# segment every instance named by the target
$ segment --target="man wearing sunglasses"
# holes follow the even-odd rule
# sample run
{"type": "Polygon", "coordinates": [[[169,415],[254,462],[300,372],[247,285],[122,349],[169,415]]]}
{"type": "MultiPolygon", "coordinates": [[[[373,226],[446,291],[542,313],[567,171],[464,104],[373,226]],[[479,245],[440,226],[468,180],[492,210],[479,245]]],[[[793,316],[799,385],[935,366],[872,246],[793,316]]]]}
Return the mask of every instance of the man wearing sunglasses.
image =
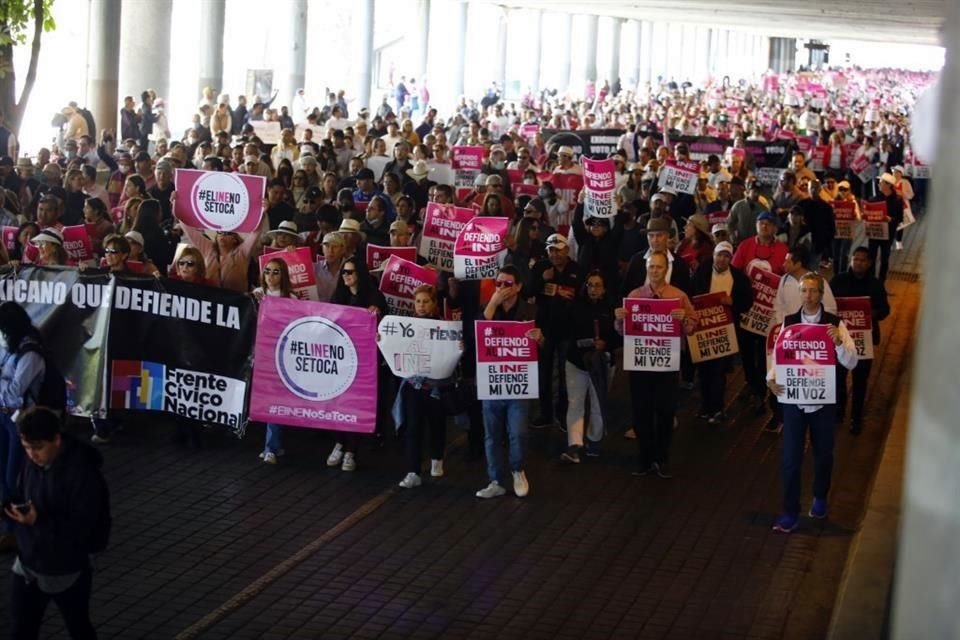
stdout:
{"type": "MultiPolygon", "coordinates": [[[[506,474],[502,451],[505,439],[509,444],[509,460],[515,494],[519,497],[525,497],[529,491],[529,484],[525,474],[528,404],[527,400],[499,400],[482,400],[482,409],[485,437],[485,448],[490,484],[476,493],[477,497],[487,499],[504,495],[506,474]]],[[[487,320],[512,321],[533,321],[537,314],[536,307],[520,297],[521,285],[519,272],[515,267],[508,265],[501,268],[495,279],[496,290],[483,311],[483,318],[487,320]]],[[[533,328],[527,335],[542,347],[545,337],[539,328],[533,328]]]]}

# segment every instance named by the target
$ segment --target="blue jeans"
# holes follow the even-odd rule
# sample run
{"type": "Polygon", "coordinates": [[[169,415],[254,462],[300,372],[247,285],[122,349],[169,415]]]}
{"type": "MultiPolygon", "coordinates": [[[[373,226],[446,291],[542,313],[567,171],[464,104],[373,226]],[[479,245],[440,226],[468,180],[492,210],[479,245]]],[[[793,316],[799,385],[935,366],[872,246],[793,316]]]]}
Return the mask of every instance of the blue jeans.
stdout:
{"type": "Polygon", "coordinates": [[[485,432],[485,448],[489,479],[505,485],[506,473],[503,463],[503,447],[505,438],[509,443],[509,457],[511,471],[523,471],[525,463],[527,443],[528,413],[528,400],[482,400],[482,409],[485,432]]]}
{"type": "Polygon", "coordinates": [[[24,460],[25,455],[16,425],[9,414],[0,414],[0,465],[2,465],[2,494],[5,499],[11,499],[17,496],[17,479],[24,460]]]}
{"type": "Polygon", "coordinates": [[[266,426],[265,445],[264,452],[277,454],[282,448],[282,442],[281,438],[282,428],[279,424],[268,423],[266,426]]]}
{"type": "Polygon", "coordinates": [[[784,512],[792,514],[800,514],[801,471],[807,429],[809,429],[814,460],[813,498],[826,499],[830,487],[832,471],[836,409],[834,405],[827,405],[817,411],[810,413],[803,412],[795,405],[781,404],[783,415],[783,447],[782,478],[784,490],[784,512]]]}

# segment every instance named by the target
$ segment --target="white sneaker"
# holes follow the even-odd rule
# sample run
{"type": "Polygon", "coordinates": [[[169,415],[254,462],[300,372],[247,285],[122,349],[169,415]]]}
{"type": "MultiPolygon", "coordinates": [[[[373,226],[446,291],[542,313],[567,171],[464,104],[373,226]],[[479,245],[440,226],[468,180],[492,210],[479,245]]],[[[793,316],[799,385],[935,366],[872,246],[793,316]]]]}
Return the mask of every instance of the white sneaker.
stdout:
{"type": "Polygon", "coordinates": [[[349,452],[343,454],[343,459],[341,467],[341,470],[347,472],[354,471],[356,467],[355,457],[353,453],[349,452]]]}
{"type": "Polygon", "coordinates": [[[439,478],[445,475],[443,464],[443,460],[431,460],[431,477],[439,478]]]}
{"type": "Polygon", "coordinates": [[[337,443],[329,455],[326,461],[327,466],[332,467],[339,466],[344,457],[342,444],[337,443]]]}
{"type": "Polygon", "coordinates": [[[421,479],[419,475],[410,471],[399,483],[399,486],[402,488],[409,489],[417,487],[421,485],[421,479]]]}
{"type": "Polygon", "coordinates": [[[479,498],[489,499],[505,495],[506,491],[497,481],[491,481],[489,485],[483,489],[477,491],[475,495],[479,498]]]}
{"type": "Polygon", "coordinates": [[[903,246],[901,241],[896,241],[895,244],[895,250],[899,251],[903,249],[903,246]]]}
{"type": "Polygon", "coordinates": [[[529,492],[529,484],[525,475],[524,471],[517,471],[512,473],[514,490],[515,494],[519,497],[525,497],[529,492]]]}
{"type": "Polygon", "coordinates": [[[263,462],[267,464],[277,464],[277,457],[275,453],[271,452],[265,452],[262,456],[263,462]]]}

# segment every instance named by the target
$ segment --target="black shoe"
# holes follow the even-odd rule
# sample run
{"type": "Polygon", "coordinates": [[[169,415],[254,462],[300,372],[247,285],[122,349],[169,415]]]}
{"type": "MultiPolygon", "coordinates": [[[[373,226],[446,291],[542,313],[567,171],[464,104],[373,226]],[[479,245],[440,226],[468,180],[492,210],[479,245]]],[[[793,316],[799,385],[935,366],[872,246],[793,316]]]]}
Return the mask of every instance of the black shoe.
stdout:
{"type": "Polygon", "coordinates": [[[580,447],[574,446],[570,446],[566,451],[561,454],[561,462],[571,464],[578,464],[581,462],[580,453],[580,447]]]}
{"type": "Polygon", "coordinates": [[[654,463],[653,468],[656,474],[659,478],[666,479],[670,479],[674,477],[669,471],[668,467],[666,463],[654,463]]]}
{"type": "Polygon", "coordinates": [[[631,472],[631,475],[635,477],[641,477],[646,476],[656,471],[656,465],[651,463],[647,465],[641,465],[631,472]]]}
{"type": "Polygon", "coordinates": [[[529,423],[529,427],[532,429],[542,429],[551,427],[557,422],[553,419],[546,419],[542,417],[538,417],[529,423]]]}
{"type": "Polygon", "coordinates": [[[852,435],[859,435],[862,433],[863,427],[862,423],[851,423],[849,430],[852,435]]]}

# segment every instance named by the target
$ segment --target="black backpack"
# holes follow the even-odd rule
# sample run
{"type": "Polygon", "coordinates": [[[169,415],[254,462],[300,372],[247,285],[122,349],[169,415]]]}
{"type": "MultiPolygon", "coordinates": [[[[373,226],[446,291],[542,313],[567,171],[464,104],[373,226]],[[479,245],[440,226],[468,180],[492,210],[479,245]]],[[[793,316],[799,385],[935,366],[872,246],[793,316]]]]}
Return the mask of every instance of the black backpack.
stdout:
{"type": "MultiPolygon", "coordinates": [[[[36,397],[29,398],[37,405],[46,407],[58,412],[63,415],[67,407],[67,392],[65,379],[57,366],[41,346],[34,341],[25,341],[17,351],[17,358],[21,357],[28,352],[34,352],[42,357],[44,364],[44,372],[42,384],[36,397]]],[[[31,395],[29,390],[26,394],[31,395]]]]}

